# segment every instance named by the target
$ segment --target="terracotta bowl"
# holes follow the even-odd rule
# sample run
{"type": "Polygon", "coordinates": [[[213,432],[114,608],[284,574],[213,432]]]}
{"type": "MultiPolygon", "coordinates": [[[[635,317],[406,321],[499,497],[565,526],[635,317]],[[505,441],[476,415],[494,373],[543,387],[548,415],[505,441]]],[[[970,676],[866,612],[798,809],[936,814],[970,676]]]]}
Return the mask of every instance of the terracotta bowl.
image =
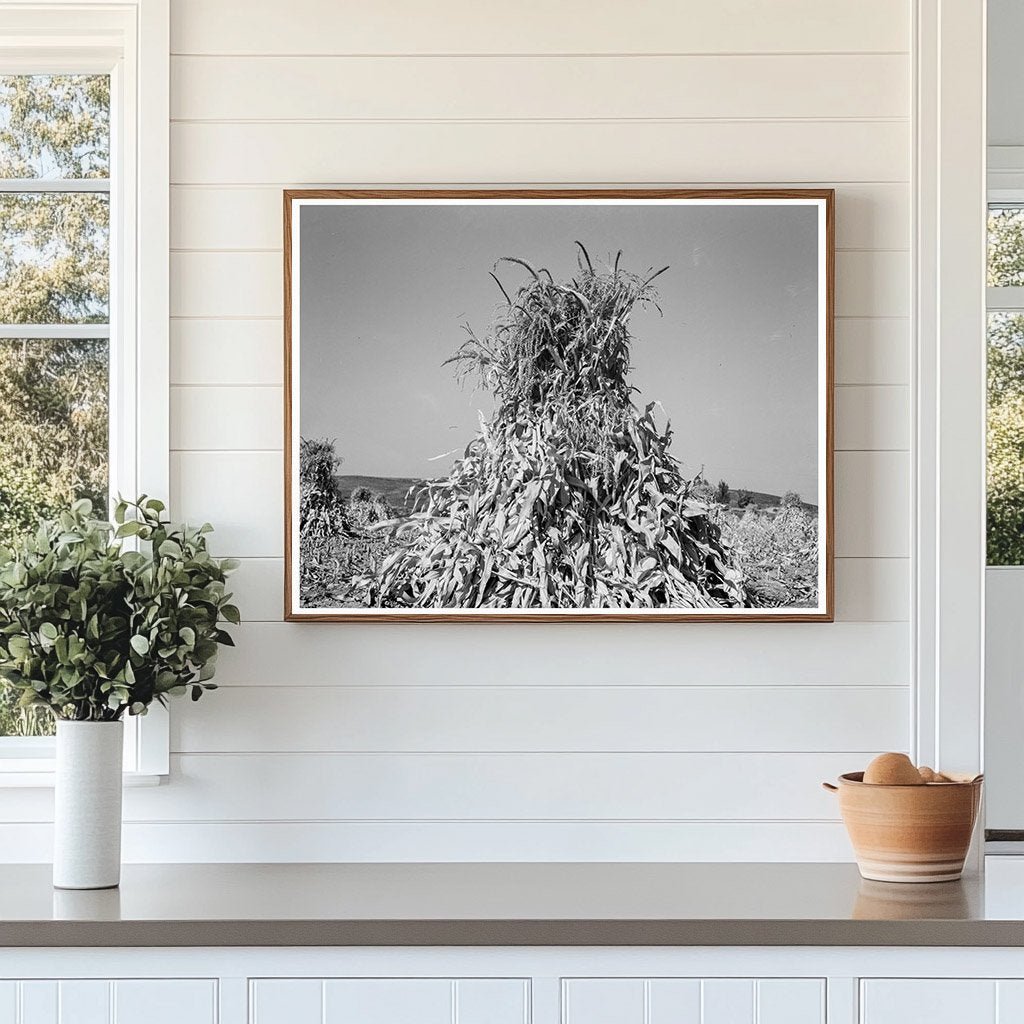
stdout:
{"type": "Polygon", "coordinates": [[[838,787],[825,783],[825,788],[838,794],[841,814],[852,843],[861,875],[865,878],[878,881],[920,883],[957,880],[961,875],[979,810],[982,784],[982,776],[960,776],[957,781],[914,786],[875,785],[863,783],[863,772],[840,775],[838,787]]]}

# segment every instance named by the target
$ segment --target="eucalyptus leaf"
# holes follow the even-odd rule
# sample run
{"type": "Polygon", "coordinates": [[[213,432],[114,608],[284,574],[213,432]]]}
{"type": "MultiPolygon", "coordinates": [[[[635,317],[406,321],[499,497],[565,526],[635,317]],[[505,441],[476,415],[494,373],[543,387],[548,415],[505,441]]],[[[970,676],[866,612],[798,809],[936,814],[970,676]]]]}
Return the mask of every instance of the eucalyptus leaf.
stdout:
{"type": "Polygon", "coordinates": [[[0,676],[21,693],[22,706],[47,706],[56,717],[84,721],[115,721],[127,713],[143,715],[152,701],[166,702],[166,694],[199,696],[208,686],[194,682],[212,677],[218,646],[232,641],[221,625],[240,620],[236,608],[224,604],[229,561],[214,559],[206,548],[206,531],[170,523],[159,499],[140,498],[136,501],[117,501],[113,516],[115,526],[93,518],[90,502],[78,501],[50,521],[43,521],[9,550],[0,548],[0,676]],[[138,537],[141,550],[123,550],[123,540],[138,537]]]}

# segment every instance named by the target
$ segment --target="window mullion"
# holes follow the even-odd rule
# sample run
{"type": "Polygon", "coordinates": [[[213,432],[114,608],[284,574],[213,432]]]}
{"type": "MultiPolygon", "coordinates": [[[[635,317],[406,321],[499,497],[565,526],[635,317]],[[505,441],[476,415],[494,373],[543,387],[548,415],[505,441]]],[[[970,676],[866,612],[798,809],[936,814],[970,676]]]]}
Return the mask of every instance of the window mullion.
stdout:
{"type": "Polygon", "coordinates": [[[48,179],[30,179],[0,178],[0,194],[5,193],[108,193],[112,190],[110,178],[48,179]]]}
{"type": "Polygon", "coordinates": [[[987,287],[986,306],[989,312],[1024,312],[1024,286],[1006,286],[1004,287],[987,287]]]}
{"type": "Polygon", "coordinates": [[[97,324],[0,324],[0,339],[9,338],[20,340],[55,339],[59,340],[108,339],[111,333],[109,323],[97,324]]]}

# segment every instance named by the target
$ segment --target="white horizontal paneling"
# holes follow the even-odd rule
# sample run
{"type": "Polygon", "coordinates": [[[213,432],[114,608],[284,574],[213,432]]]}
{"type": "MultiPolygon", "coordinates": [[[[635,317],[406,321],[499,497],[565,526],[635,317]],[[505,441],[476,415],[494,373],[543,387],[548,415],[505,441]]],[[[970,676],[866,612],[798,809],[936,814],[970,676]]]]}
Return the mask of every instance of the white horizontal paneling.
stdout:
{"type": "Polygon", "coordinates": [[[905,117],[909,101],[909,63],[904,55],[855,55],[717,56],[581,56],[556,58],[535,56],[379,57],[268,56],[241,60],[230,57],[175,57],[171,66],[172,120],[226,120],[514,119],[591,118],[642,119],[658,118],[905,117]]]}
{"type": "Polygon", "coordinates": [[[170,428],[171,448],[178,450],[282,450],[284,441],[283,414],[283,390],[277,386],[172,386],[170,393],[170,428]]]}
{"type": "Polygon", "coordinates": [[[244,622],[257,622],[262,621],[279,622],[283,619],[284,596],[284,564],[282,558],[246,558],[241,560],[240,566],[229,578],[229,588],[234,595],[244,622]]]}
{"type": "MultiPolygon", "coordinates": [[[[371,862],[402,861],[466,862],[520,859],[575,862],[748,861],[839,862],[851,860],[849,841],[841,821],[707,822],[572,822],[556,821],[500,822],[487,819],[476,822],[394,822],[336,821],[200,822],[126,823],[123,832],[123,857],[129,863],[371,862]]],[[[0,864],[51,861],[52,845],[52,808],[42,791],[36,791],[41,822],[0,825],[0,864]]]]}
{"type": "MultiPolygon", "coordinates": [[[[172,452],[171,476],[174,514],[182,519],[214,522],[218,529],[213,545],[219,553],[245,557],[283,556],[283,455],[279,452],[172,452]]],[[[909,557],[909,455],[901,452],[842,451],[835,455],[836,501],[836,555],[848,557],[909,557]]]]}
{"type": "MultiPolygon", "coordinates": [[[[127,793],[124,855],[129,860],[797,859],[849,859],[849,842],[820,780],[863,766],[874,750],[907,745],[910,665],[909,459],[910,297],[910,4],[902,0],[727,0],[697,8],[664,0],[627,9],[603,0],[497,8],[455,0],[429,12],[417,4],[339,5],[323,0],[176,0],[171,6],[173,47],[172,76],[172,384],[172,513],[216,525],[213,550],[246,558],[232,584],[246,621],[218,667],[222,690],[174,711],[173,784],[127,793]],[[458,184],[803,184],[837,187],[836,380],[843,385],[836,399],[836,553],[837,624],[342,626],[282,623],[282,188],[306,185],[458,184]]],[[[7,790],[2,818],[36,824],[0,825],[0,860],[48,858],[52,792],[7,790]]],[[[765,981],[744,1005],[761,1007],[761,1024],[801,1023],[820,987],[781,992],[765,981]]],[[[689,1018],[693,983],[652,980],[645,991],[651,1024],[689,1018]]],[[[342,1005],[327,1012],[396,1024],[403,1006],[342,1005]]],[[[445,983],[436,1012],[475,1024],[473,1004],[445,983]]],[[[280,1002],[280,1019],[305,1024],[304,992],[280,1002]]],[[[321,983],[309,985],[309,1024],[323,1024],[321,983]]],[[[199,1004],[178,1019],[208,1019],[199,1004]]],[[[428,992],[415,1020],[430,1018],[428,992]]]]}
{"type": "Polygon", "coordinates": [[[278,254],[261,252],[195,253],[171,253],[170,302],[171,315],[195,317],[236,316],[247,318],[268,316],[281,318],[283,306],[283,276],[281,258],[278,254]]]}
{"type": "Polygon", "coordinates": [[[560,687],[554,683],[540,687],[313,687],[291,684],[287,690],[288,715],[279,715],[283,690],[269,687],[224,687],[198,704],[180,705],[172,719],[172,752],[405,751],[563,751],[586,752],[615,751],[740,752],[833,751],[898,748],[907,736],[909,703],[907,687],[642,687],[560,687]],[[728,731],[708,732],[707,722],[729,721],[728,731]]]}
{"type": "Polygon", "coordinates": [[[767,180],[797,182],[828,180],[850,182],[905,182],[910,171],[906,123],[890,121],[635,122],[578,121],[574,122],[308,123],[175,123],[171,129],[171,179],[173,183],[265,184],[289,182],[296,184],[360,182],[396,183],[463,182],[467,183],[656,182],[716,181],[723,184],[767,180]]]}
{"type": "MultiPolygon", "coordinates": [[[[177,249],[280,249],[282,244],[282,187],[178,185],[171,189],[171,245],[177,249]]],[[[909,190],[906,184],[877,183],[860,185],[844,184],[836,189],[836,243],[839,248],[860,249],[906,249],[909,244],[909,190]]],[[[832,187],[833,182],[809,182],[805,187],[832,187]]],[[[769,183],[744,183],[768,188],[780,186],[769,183]]]]}
{"type": "Polygon", "coordinates": [[[259,821],[264,820],[498,820],[502,819],[727,820],[834,819],[838,813],[834,799],[819,786],[821,781],[866,764],[879,751],[841,753],[514,753],[262,754],[172,755],[171,764],[174,786],[125,790],[125,820],[259,821]]]}
{"type": "MultiPolygon", "coordinates": [[[[839,558],[835,566],[836,620],[842,622],[879,622],[908,620],[910,615],[909,581],[911,568],[907,559],[855,558],[839,558]]],[[[283,616],[283,559],[266,558],[245,560],[230,582],[245,622],[279,622],[283,616]]]]}
{"type": "Polygon", "coordinates": [[[836,620],[852,622],[879,621],[908,621],[910,617],[910,590],[911,564],[909,558],[838,558],[835,563],[836,620]]]}
{"type": "Polygon", "coordinates": [[[465,624],[418,624],[328,625],[313,623],[247,623],[237,630],[238,648],[221,651],[218,672],[219,682],[280,687],[295,679],[308,684],[520,685],[526,682],[579,686],[652,683],[764,685],[818,685],[822,684],[903,685],[909,680],[909,638],[905,623],[788,624],[725,623],[465,624]]]}
{"type": "Polygon", "coordinates": [[[842,317],[907,317],[910,309],[910,260],[908,251],[842,251],[836,253],[836,278],[835,291],[836,315],[842,317]]]}
{"type": "Polygon", "coordinates": [[[555,5],[533,0],[505,8],[462,0],[446,0],[442,9],[428,12],[415,0],[393,0],[385,6],[337,4],[328,0],[297,0],[285,6],[273,0],[251,0],[241,15],[236,0],[177,0],[172,9],[171,42],[173,53],[401,54],[406,53],[693,53],[906,51],[910,36],[910,4],[891,0],[839,0],[823,7],[818,0],[779,0],[767,5],[757,0],[727,0],[699,7],[661,0],[626,9],[611,0],[573,0],[555,5]]]}
{"type": "Polygon", "coordinates": [[[909,384],[912,345],[909,320],[904,318],[840,318],[835,321],[835,376],[837,384],[909,384]]]}
{"type": "Polygon", "coordinates": [[[893,385],[877,386],[839,386],[835,392],[835,409],[836,449],[853,451],[890,450],[907,451],[910,444],[910,396],[908,387],[893,385]]]}
{"type": "Polygon", "coordinates": [[[280,385],[283,380],[283,326],[280,320],[172,320],[170,327],[170,376],[172,385],[280,385]]]}
{"type": "Polygon", "coordinates": [[[199,452],[171,452],[171,513],[178,519],[193,523],[211,522],[217,527],[210,540],[211,549],[219,555],[280,556],[283,552],[283,456],[281,452],[199,452]]]}
{"type": "Polygon", "coordinates": [[[910,556],[910,458],[907,452],[855,452],[838,452],[835,457],[835,507],[836,511],[835,548],[837,555],[901,558],[910,556]]]}

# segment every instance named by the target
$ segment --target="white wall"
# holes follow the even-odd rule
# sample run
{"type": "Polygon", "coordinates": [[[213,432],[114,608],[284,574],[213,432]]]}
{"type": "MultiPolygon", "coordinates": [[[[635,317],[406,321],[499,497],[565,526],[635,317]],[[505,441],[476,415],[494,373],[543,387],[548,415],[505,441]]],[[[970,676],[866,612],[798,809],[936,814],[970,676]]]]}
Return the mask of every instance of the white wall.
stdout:
{"type": "MultiPolygon", "coordinates": [[[[126,794],[128,859],[846,859],[850,853],[832,800],[817,783],[909,742],[910,618],[910,3],[906,0],[753,0],[483,4],[470,0],[344,4],[323,0],[174,0],[172,32],[172,494],[175,514],[216,522],[218,550],[245,559],[236,590],[247,621],[220,666],[221,690],[173,715],[171,784],[126,794]],[[338,625],[281,623],[282,488],[281,189],[292,185],[553,184],[739,184],[836,186],[838,195],[836,542],[836,624],[338,625]]],[[[47,794],[5,793],[6,819],[33,822],[38,837],[51,810],[47,794]]]]}

